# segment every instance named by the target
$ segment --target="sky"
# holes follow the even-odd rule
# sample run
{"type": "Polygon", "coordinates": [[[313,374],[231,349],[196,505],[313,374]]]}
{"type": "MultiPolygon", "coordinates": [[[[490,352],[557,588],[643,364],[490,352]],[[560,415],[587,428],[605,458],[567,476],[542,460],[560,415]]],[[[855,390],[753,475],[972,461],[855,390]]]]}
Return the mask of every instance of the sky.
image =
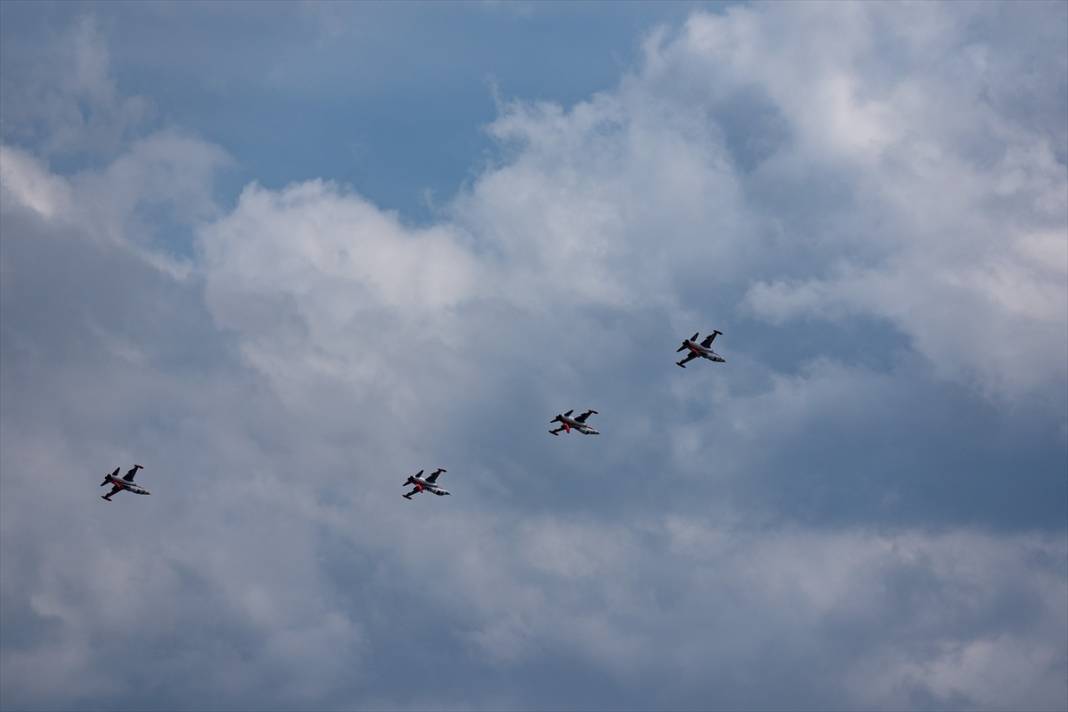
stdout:
{"type": "Polygon", "coordinates": [[[1062,710],[1068,707],[1068,6],[1064,3],[268,3],[2,3],[0,10],[0,702],[2,710],[494,709],[537,710],[1062,710]],[[681,339],[715,329],[726,363],[673,366],[681,339]],[[150,496],[100,501],[102,474],[137,463],[150,496]],[[595,407],[599,437],[547,435],[555,413],[595,407]],[[452,497],[399,498],[407,475],[439,467],[452,497]]]}

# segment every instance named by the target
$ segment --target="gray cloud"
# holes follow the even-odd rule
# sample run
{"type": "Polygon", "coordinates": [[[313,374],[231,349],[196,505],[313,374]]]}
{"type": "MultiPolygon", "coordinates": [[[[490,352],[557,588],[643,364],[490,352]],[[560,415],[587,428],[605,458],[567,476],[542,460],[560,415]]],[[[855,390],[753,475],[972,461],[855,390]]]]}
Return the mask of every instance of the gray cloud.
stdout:
{"type": "Polygon", "coordinates": [[[776,5],[692,15],[684,27],[651,34],[642,63],[614,89],[573,106],[512,102],[489,128],[502,154],[427,227],[413,227],[346,187],[316,179],[274,189],[249,184],[233,207],[216,204],[212,183],[229,162],[226,150],[172,129],[133,138],[100,166],[64,173],[42,161],[45,150],[4,144],[0,167],[0,344],[1,706],[12,709],[565,708],[1059,709],[1067,700],[1068,543],[1065,539],[1065,298],[1059,263],[1066,228],[1063,137],[1050,128],[1066,107],[1034,95],[1064,79],[1063,62],[1019,85],[1020,102],[997,98],[1034,52],[1057,55],[1048,6],[1021,9],[1004,35],[987,6],[776,5]],[[727,366],[678,372],[668,360],[682,335],[720,326],[727,366]],[[98,505],[94,477],[124,462],[142,461],[151,497],[98,505]],[[441,464],[455,498],[402,503],[398,484],[408,472],[441,464]],[[599,408],[603,437],[549,439],[545,422],[562,408],[599,408]],[[1024,49],[1021,26],[1045,29],[1024,49]]]}
{"type": "Polygon", "coordinates": [[[5,141],[27,142],[39,147],[44,155],[58,157],[87,154],[94,158],[111,155],[153,115],[151,101],[139,96],[122,96],[112,75],[108,48],[93,15],[85,15],[58,36],[49,37],[48,42],[54,51],[47,53],[30,51],[26,44],[30,38],[5,35],[3,86],[5,101],[0,116],[5,141]]]}

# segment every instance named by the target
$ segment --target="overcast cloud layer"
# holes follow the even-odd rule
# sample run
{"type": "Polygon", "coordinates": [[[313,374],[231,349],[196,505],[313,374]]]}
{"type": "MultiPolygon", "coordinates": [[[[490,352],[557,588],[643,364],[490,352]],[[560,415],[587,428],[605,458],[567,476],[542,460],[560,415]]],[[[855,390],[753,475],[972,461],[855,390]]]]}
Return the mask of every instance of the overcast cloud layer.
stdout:
{"type": "MultiPolygon", "coordinates": [[[[383,208],[368,187],[323,177],[227,184],[256,159],[200,127],[161,114],[159,98],[122,87],[107,25],[88,10],[47,9],[48,42],[13,42],[27,9],[6,4],[0,108],[0,707],[7,709],[1065,709],[1068,691],[1068,4],[775,4],[696,11],[626,40],[639,50],[611,85],[576,102],[498,93],[496,118],[483,127],[493,151],[468,157],[469,179],[434,200],[429,221],[383,208]],[[716,327],[726,365],[672,366],[679,340],[716,327]],[[102,473],[137,462],[152,497],[97,500],[102,473]],[[596,407],[600,438],[548,437],[548,421],[557,411],[596,407]],[[440,465],[454,497],[399,499],[403,478],[440,465]]],[[[316,50],[265,68],[232,63],[219,74],[270,80],[280,96],[330,93],[302,83],[373,10],[331,4],[301,7],[297,34],[316,50]]],[[[480,7],[503,25],[553,26],[559,7],[480,7]]],[[[255,6],[155,7],[162,15],[215,12],[260,17],[255,6]]],[[[283,130],[256,149],[286,151],[283,130]]]]}

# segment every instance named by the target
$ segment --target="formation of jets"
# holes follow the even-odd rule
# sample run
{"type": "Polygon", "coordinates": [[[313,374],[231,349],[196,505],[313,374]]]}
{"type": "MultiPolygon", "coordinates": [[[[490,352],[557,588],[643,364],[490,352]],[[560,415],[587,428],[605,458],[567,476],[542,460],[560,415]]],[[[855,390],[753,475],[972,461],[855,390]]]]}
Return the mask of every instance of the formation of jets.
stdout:
{"type": "MultiPolygon", "coordinates": [[[[696,332],[692,337],[684,340],[676,352],[689,351],[685,357],[675,364],[684,369],[685,364],[694,359],[701,358],[718,363],[724,363],[725,359],[710,347],[721,331],[715,330],[698,343],[700,332],[696,332]]],[[[589,416],[599,414],[596,410],[590,409],[572,418],[573,409],[555,416],[549,423],[560,423],[558,427],[547,432],[557,437],[560,432],[570,432],[574,430],[585,435],[597,435],[601,434],[587,423],[589,416]]],[[[102,499],[110,502],[112,496],[124,490],[141,495],[150,494],[147,490],[132,481],[140,469],[145,469],[136,463],[121,479],[117,476],[121,468],[117,468],[111,473],[106,475],[100,486],[104,486],[110,483],[113,487],[102,499]]],[[[438,485],[436,479],[447,470],[439,468],[424,478],[422,470],[406,479],[402,484],[406,486],[412,485],[413,489],[401,496],[409,500],[415,495],[425,491],[440,496],[452,494],[438,485]]]]}

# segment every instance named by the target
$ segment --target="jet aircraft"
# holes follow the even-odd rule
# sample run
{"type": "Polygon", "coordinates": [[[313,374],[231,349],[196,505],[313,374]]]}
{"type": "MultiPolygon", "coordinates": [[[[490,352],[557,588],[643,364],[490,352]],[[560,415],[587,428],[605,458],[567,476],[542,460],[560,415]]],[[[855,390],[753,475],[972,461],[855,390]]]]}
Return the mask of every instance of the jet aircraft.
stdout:
{"type": "Polygon", "coordinates": [[[112,496],[121,491],[126,490],[139,495],[149,495],[150,492],[133,482],[134,477],[139,469],[144,469],[142,465],[136,464],[120,479],[118,475],[120,468],[117,467],[111,474],[107,474],[100,486],[104,486],[110,483],[114,486],[111,491],[101,497],[103,499],[110,502],[112,496]]]}
{"type": "Polygon", "coordinates": [[[425,478],[422,477],[423,470],[421,470],[413,476],[409,476],[402,484],[406,486],[410,484],[415,488],[401,496],[410,500],[412,496],[421,492],[427,491],[439,496],[451,495],[449,491],[443,489],[436,484],[437,479],[441,473],[447,472],[444,468],[439,468],[425,478]]]}
{"type": "Polygon", "coordinates": [[[570,432],[573,428],[582,434],[591,435],[599,435],[599,432],[586,424],[587,418],[592,414],[599,414],[596,410],[591,409],[573,418],[571,416],[573,409],[562,414],[558,414],[549,423],[559,422],[561,424],[558,428],[548,431],[550,434],[557,435],[562,431],[570,432]]]}
{"type": "Polygon", "coordinates": [[[695,333],[691,338],[683,341],[681,346],[677,349],[676,353],[689,349],[687,356],[675,364],[684,369],[686,363],[698,357],[706,359],[715,362],[725,362],[724,358],[712,350],[711,345],[717,336],[723,333],[715,329],[714,331],[698,344],[697,342],[700,332],[695,333]]]}

